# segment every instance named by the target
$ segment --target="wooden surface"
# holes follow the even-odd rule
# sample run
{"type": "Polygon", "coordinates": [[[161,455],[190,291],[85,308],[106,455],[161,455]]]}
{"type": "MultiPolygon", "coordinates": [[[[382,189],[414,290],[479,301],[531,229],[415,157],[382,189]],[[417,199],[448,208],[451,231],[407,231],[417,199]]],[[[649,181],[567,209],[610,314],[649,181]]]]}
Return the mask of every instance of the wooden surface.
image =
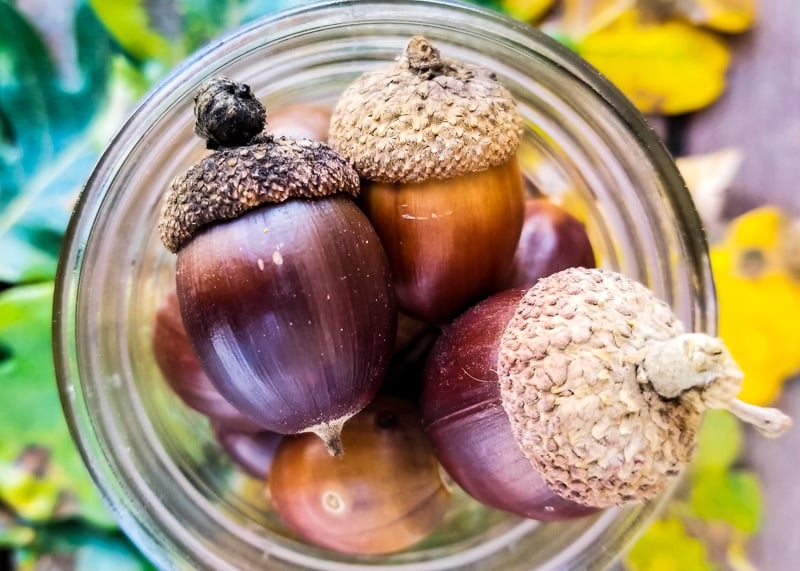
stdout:
{"type": "MultiPolygon", "coordinates": [[[[796,216],[800,216],[800,57],[800,2],[796,0],[760,0],[761,17],[755,32],[736,40],[729,88],[718,103],[690,118],[684,134],[683,151],[688,154],[712,151],[726,146],[736,146],[743,150],[744,162],[727,204],[726,213],[735,215],[755,206],[769,203],[779,205],[796,216]]],[[[747,463],[761,474],[765,495],[765,517],[762,532],[751,544],[750,554],[759,571],[791,571],[800,568],[800,377],[789,383],[778,405],[795,418],[795,427],[780,440],[770,441],[750,432],[747,442],[747,463]]]]}

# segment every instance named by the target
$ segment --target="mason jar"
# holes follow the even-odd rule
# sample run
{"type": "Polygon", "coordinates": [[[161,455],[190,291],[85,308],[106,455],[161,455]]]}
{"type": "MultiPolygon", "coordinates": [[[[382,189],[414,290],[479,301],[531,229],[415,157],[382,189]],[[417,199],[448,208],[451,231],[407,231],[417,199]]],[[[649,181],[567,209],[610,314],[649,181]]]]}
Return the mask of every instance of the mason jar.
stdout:
{"type": "Polygon", "coordinates": [[[514,95],[526,123],[519,158],[527,185],[576,212],[585,222],[599,264],[642,282],[670,304],[689,329],[714,332],[715,303],[704,235],[691,199],[669,154],[635,108],[596,71],[568,49],[529,26],[477,7],[442,0],[327,1],[278,13],[231,32],[191,57],[148,94],[106,148],[77,204],[60,263],[55,304],[55,350],[59,385],[71,431],[98,487],[123,530],[158,567],[166,569],[224,569],[317,570],[401,569],[405,571],[464,570],[600,569],[608,566],[636,538],[664,498],[646,505],[606,510],[592,517],[557,523],[538,523],[491,510],[459,493],[441,528],[423,543],[397,554],[382,556],[343,555],[305,543],[284,527],[263,493],[264,486],[236,469],[220,451],[204,417],[184,406],[166,385],[153,358],[151,342],[154,312],[174,283],[175,258],[160,243],[156,229],[162,200],[171,180],[207,152],[193,132],[193,94],[203,80],[221,73],[250,85],[269,110],[300,102],[332,105],[347,84],[362,73],[396,58],[412,35],[425,35],[447,56],[490,68],[514,95]]]}

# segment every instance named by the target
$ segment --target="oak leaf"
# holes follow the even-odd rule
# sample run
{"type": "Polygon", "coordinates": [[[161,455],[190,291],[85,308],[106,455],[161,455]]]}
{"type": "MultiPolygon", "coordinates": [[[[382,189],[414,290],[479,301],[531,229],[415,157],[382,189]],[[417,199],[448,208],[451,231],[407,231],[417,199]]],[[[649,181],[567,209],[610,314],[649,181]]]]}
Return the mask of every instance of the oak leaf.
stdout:
{"type": "Polygon", "coordinates": [[[678,114],[697,110],[706,106],[718,98],[725,86],[725,74],[730,61],[729,47],[713,33],[693,26],[686,21],[672,20],[662,22],[644,21],[637,11],[628,11],[611,24],[587,36],[575,43],[575,50],[605,75],[644,113],[678,114]]]}

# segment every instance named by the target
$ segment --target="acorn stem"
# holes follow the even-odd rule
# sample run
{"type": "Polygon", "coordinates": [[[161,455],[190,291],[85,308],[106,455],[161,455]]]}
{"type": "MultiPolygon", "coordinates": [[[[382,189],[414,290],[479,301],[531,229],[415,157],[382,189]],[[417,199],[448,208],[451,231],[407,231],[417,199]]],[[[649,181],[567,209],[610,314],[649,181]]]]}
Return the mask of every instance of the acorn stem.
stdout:
{"type": "Polygon", "coordinates": [[[336,457],[342,456],[344,452],[342,443],[341,432],[345,422],[351,418],[354,414],[348,414],[344,416],[327,422],[321,423],[311,427],[304,431],[315,434],[322,439],[329,454],[336,457]]]}
{"type": "Polygon", "coordinates": [[[713,383],[729,385],[715,394],[704,395],[703,402],[708,408],[727,409],[742,421],[752,425],[764,436],[776,438],[791,427],[791,419],[778,409],[760,407],[732,398],[738,391],[743,374],[720,339],[700,333],[681,334],[662,342],[655,342],[648,345],[645,356],[641,361],[642,369],[655,391],[664,398],[674,398],[690,388],[705,388],[713,383]]]}
{"type": "Polygon", "coordinates": [[[773,408],[765,408],[746,403],[738,399],[734,399],[729,405],[728,410],[738,418],[747,423],[753,425],[754,428],[765,437],[774,438],[779,436],[788,430],[791,426],[792,422],[789,416],[777,409],[773,408]]]}
{"type": "Polygon", "coordinates": [[[723,383],[740,383],[744,375],[719,338],[712,337],[702,333],[689,333],[679,335],[664,341],[652,342],[646,347],[644,357],[641,361],[641,366],[655,391],[664,398],[674,398],[692,388],[702,388],[714,382],[723,383]]]}
{"type": "Polygon", "coordinates": [[[403,55],[408,64],[409,69],[419,73],[425,73],[440,70],[443,66],[439,50],[435,47],[425,38],[421,36],[414,36],[408,43],[403,55]]]}

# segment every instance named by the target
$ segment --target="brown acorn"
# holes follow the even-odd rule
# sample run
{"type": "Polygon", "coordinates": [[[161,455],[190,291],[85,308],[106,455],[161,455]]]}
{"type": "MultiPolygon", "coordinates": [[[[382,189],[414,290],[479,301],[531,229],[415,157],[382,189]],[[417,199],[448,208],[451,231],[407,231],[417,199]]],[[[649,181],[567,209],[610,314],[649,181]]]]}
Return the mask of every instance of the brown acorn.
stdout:
{"type": "Polygon", "coordinates": [[[395,310],[388,265],[379,240],[370,223],[350,198],[358,194],[358,177],[348,164],[325,144],[304,139],[277,138],[262,132],[243,143],[235,133],[249,133],[266,120],[249,112],[237,113],[236,106],[249,104],[250,88],[231,87],[231,80],[217,78],[201,89],[202,100],[196,100],[197,133],[207,133],[218,149],[173,181],[163,207],[159,228],[164,246],[178,254],[176,276],[178,299],[184,326],[202,366],[219,392],[238,409],[269,430],[283,434],[313,432],[323,438],[332,454],[342,453],[339,435],[342,424],[371,400],[386,372],[395,332],[395,310]],[[217,93],[232,109],[223,114],[211,94],[217,93]],[[242,119],[239,131],[232,131],[226,117],[242,119]],[[235,141],[238,147],[225,147],[226,141],[235,141]]]}
{"type": "Polygon", "coordinates": [[[790,418],[775,409],[761,409],[735,400],[743,376],[720,340],[703,334],[687,334],[669,307],[644,286],[617,273],[597,269],[571,268],[541,279],[529,290],[512,290],[493,296],[470,309],[445,329],[434,348],[426,369],[421,405],[424,423],[445,469],[470,494],[490,505],[534,519],[558,519],[588,513],[586,508],[602,508],[655,498],[691,459],[704,409],[724,407],[771,437],[789,428],[790,418]]]}
{"type": "Polygon", "coordinates": [[[268,124],[269,131],[275,136],[280,136],[292,138],[301,138],[324,142],[327,140],[332,110],[328,106],[305,103],[297,103],[288,105],[270,113],[268,124]]]}
{"type": "Polygon", "coordinates": [[[329,144],[352,164],[364,180],[361,205],[380,236],[388,255],[400,308],[412,316],[435,322],[447,321],[474,302],[500,289],[509,269],[519,237],[523,218],[523,183],[515,154],[520,142],[522,121],[510,92],[487,69],[443,58],[424,37],[412,37],[401,58],[391,66],[364,74],[346,89],[332,112],[329,144]]]}
{"type": "Polygon", "coordinates": [[[570,267],[596,268],[595,255],[583,223],[561,207],[545,198],[531,198],[525,201],[525,213],[522,231],[513,262],[511,279],[507,287],[516,288],[529,287],[535,284],[540,278],[570,267]]]}
{"type": "Polygon", "coordinates": [[[441,522],[450,502],[450,490],[444,483],[438,462],[420,423],[416,409],[405,400],[380,396],[344,426],[342,435],[346,452],[341,458],[331,458],[318,440],[305,435],[285,439],[274,458],[269,480],[270,497],[285,524],[309,542],[341,552],[364,554],[383,554],[405,549],[425,538],[441,522]]]}

